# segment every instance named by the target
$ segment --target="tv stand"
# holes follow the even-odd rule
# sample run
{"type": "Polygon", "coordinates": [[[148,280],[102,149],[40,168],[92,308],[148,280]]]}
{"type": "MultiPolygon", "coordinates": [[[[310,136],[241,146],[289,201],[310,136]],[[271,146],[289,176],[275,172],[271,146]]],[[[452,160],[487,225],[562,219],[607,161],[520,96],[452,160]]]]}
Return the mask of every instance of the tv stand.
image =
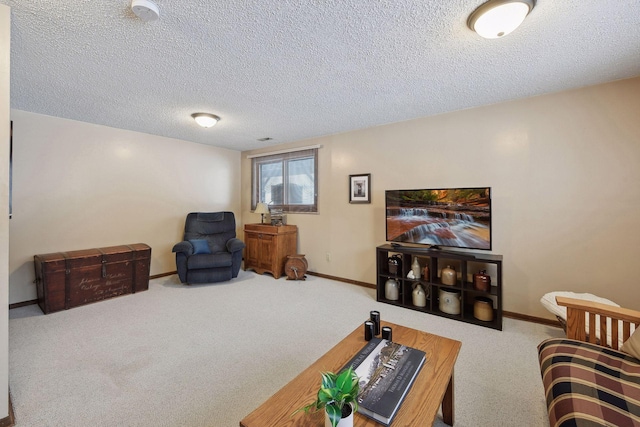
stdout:
{"type": "Polygon", "coordinates": [[[377,247],[376,252],[377,276],[377,301],[486,327],[502,330],[502,256],[493,254],[445,251],[431,247],[414,247],[393,243],[377,247]],[[440,310],[439,302],[440,290],[459,293],[461,302],[459,314],[449,314],[440,310]],[[489,321],[480,320],[474,317],[474,304],[477,297],[489,298],[492,302],[493,320],[489,321]],[[485,269],[491,277],[491,288],[487,291],[476,290],[473,285],[473,275],[485,269]],[[421,284],[427,296],[426,307],[420,307],[413,305],[412,292],[415,284],[421,284]],[[406,277],[416,256],[422,269],[429,267],[428,277],[413,279],[406,277]],[[440,271],[449,265],[457,272],[457,279],[454,285],[443,284],[440,278],[440,271]],[[387,300],[385,293],[385,283],[390,279],[396,280],[399,285],[398,300],[387,300]],[[389,268],[389,258],[393,255],[400,255],[402,266],[398,274],[391,274],[389,268]]]}

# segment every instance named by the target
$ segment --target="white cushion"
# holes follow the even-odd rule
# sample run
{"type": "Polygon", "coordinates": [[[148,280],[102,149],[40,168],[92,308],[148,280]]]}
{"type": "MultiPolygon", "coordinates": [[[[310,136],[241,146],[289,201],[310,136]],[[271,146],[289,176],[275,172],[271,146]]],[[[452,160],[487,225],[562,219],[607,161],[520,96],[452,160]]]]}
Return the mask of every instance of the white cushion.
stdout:
{"type": "Polygon", "coordinates": [[[540,300],[543,306],[549,311],[555,315],[560,317],[566,321],[566,307],[557,305],[556,298],[557,296],[584,300],[602,303],[618,307],[621,307],[616,303],[607,299],[599,297],[595,295],[587,293],[578,293],[566,291],[558,291],[545,294],[540,300]]]}
{"type": "Polygon", "coordinates": [[[640,359],[640,329],[636,329],[634,333],[630,337],[622,346],[621,350],[629,354],[638,359],[640,359]]]}
{"type": "MultiPolygon", "coordinates": [[[[567,317],[567,308],[563,306],[559,306],[556,301],[556,296],[585,300],[620,307],[620,305],[610,300],[587,293],[578,293],[566,291],[558,291],[545,294],[540,300],[542,305],[550,312],[566,321],[567,317]]],[[[607,318],[607,344],[611,346],[611,320],[607,318]]],[[[588,333],[589,327],[589,320],[588,315],[585,315],[585,322],[586,330],[588,333]]],[[[599,328],[596,328],[596,338],[600,340],[600,333],[599,328]]],[[[619,325],[619,331],[622,332],[622,323],[620,320],[619,325]]],[[[596,321],[599,325],[599,316],[596,316],[596,321]]],[[[621,339],[619,342],[619,349],[623,343],[621,339]]]]}

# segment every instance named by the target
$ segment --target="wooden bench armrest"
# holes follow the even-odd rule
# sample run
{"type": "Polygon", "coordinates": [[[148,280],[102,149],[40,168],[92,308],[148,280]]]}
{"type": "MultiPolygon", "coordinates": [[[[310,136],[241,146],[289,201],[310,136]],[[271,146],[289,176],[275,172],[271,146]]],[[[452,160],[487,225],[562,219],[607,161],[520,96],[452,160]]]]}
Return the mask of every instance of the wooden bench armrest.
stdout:
{"type": "Polygon", "coordinates": [[[640,311],[623,308],[586,300],[563,297],[559,296],[555,298],[558,305],[567,307],[567,338],[594,343],[597,343],[597,335],[595,331],[599,328],[599,336],[602,337],[601,341],[606,347],[608,334],[607,327],[607,319],[610,319],[611,348],[619,349],[619,337],[625,342],[632,333],[630,325],[638,326],[640,323],[640,311]],[[586,327],[586,319],[589,318],[589,331],[586,327]]]}

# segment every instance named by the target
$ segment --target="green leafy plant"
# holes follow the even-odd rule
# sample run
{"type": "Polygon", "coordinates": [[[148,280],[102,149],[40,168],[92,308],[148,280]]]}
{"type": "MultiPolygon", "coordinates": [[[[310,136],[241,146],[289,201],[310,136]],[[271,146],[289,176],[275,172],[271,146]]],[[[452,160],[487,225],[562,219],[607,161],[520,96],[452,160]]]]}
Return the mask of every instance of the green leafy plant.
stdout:
{"type": "Polygon", "coordinates": [[[324,408],[329,417],[333,427],[336,427],[342,416],[342,408],[346,405],[351,405],[353,411],[356,411],[358,407],[356,399],[359,391],[359,379],[352,367],[350,367],[337,374],[330,372],[325,372],[321,373],[322,377],[321,387],[318,391],[316,401],[297,410],[294,414],[300,411],[308,412],[320,410],[324,408]]]}

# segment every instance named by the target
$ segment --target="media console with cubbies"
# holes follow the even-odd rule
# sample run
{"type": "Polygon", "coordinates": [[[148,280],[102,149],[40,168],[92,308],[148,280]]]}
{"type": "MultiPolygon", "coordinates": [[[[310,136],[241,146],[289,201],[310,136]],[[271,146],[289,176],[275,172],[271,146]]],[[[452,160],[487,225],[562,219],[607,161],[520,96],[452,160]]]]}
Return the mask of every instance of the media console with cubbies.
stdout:
{"type": "Polygon", "coordinates": [[[377,300],[386,303],[495,329],[502,330],[502,256],[475,252],[449,252],[441,250],[417,247],[385,244],[377,248],[377,300]],[[447,296],[453,293],[460,296],[459,314],[451,314],[440,310],[440,290],[445,291],[447,296]],[[490,276],[491,285],[487,290],[474,286],[474,275],[483,271],[490,276]],[[422,286],[426,295],[426,303],[424,307],[414,305],[412,293],[418,283],[422,286]],[[493,304],[489,313],[491,320],[481,320],[475,316],[481,312],[473,313],[476,302],[485,306],[489,303],[493,304]],[[416,256],[422,273],[426,265],[428,269],[428,277],[412,278],[406,277],[412,269],[412,264],[416,256]],[[385,292],[385,285],[390,278],[398,283],[397,300],[387,299],[385,292]],[[455,283],[451,285],[444,284],[441,279],[441,271],[449,265],[455,270],[455,283]],[[389,259],[394,255],[401,260],[397,268],[392,264],[391,270],[396,269],[396,274],[391,271],[389,259]]]}

